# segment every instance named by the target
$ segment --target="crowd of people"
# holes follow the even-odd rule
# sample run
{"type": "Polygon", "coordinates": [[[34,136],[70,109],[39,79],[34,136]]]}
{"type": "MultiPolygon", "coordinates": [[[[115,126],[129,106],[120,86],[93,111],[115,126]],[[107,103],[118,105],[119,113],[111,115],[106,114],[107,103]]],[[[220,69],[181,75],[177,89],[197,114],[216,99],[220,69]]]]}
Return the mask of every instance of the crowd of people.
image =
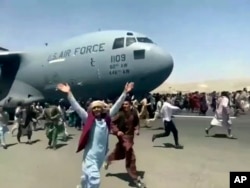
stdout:
{"type": "Polygon", "coordinates": [[[134,87],[134,83],[127,83],[121,95],[116,101],[108,100],[88,100],[84,102],[76,100],[68,84],[58,84],[57,89],[66,94],[68,105],[65,100],[61,100],[56,104],[44,103],[44,106],[39,103],[34,103],[30,105],[26,105],[19,103],[15,111],[14,123],[10,131],[8,128],[9,117],[7,112],[0,106],[0,142],[4,149],[7,149],[5,138],[5,133],[9,132],[13,135],[17,130],[17,141],[21,144],[21,136],[27,136],[27,144],[32,144],[32,133],[37,130],[41,120],[45,121],[42,127],[48,140],[48,149],[57,149],[57,140],[60,133],[65,140],[69,136],[68,127],[73,127],[82,131],[77,150],[77,152],[84,150],[82,168],[81,182],[78,188],[98,188],[100,185],[100,170],[103,164],[106,170],[111,165],[112,161],[126,159],[126,169],[129,175],[137,187],[146,187],[137,173],[136,164],[136,157],[133,148],[135,135],[139,135],[140,131],[140,127],[152,127],[152,122],[161,117],[163,121],[164,133],[152,135],[152,141],[161,137],[166,137],[173,133],[176,150],[184,147],[178,141],[178,131],[172,118],[174,111],[178,110],[187,111],[201,115],[205,115],[210,108],[215,114],[210,126],[204,130],[207,135],[214,126],[226,127],[228,138],[233,138],[231,131],[231,124],[230,115],[232,111],[235,116],[238,116],[240,112],[244,113],[248,110],[250,97],[249,93],[245,88],[241,91],[231,92],[223,92],[201,93],[197,92],[184,94],[180,92],[176,94],[146,94],[142,100],[136,100],[131,93],[134,87]],[[108,155],[110,133],[116,136],[118,141],[113,151],[108,155]]]}

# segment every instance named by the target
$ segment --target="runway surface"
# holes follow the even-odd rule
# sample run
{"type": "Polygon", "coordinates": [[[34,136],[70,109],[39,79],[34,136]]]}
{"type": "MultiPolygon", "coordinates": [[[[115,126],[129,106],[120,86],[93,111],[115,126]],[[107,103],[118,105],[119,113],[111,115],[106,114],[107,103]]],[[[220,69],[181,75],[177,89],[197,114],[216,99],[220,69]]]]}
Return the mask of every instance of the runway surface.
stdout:
{"type": "MultiPolygon", "coordinates": [[[[149,129],[145,128],[141,128],[141,135],[135,138],[135,145],[138,171],[144,176],[144,180],[149,188],[164,188],[168,187],[177,188],[229,188],[229,171],[250,171],[250,163],[249,159],[250,153],[250,126],[249,124],[250,116],[248,115],[233,120],[233,135],[239,139],[228,139],[220,135],[225,133],[225,129],[217,128],[211,131],[211,137],[206,137],[204,130],[209,124],[210,119],[194,118],[175,118],[174,120],[179,131],[180,143],[184,145],[184,150],[178,150],[171,147],[173,140],[172,134],[167,138],[163,138],[156,140],[153,144],[151,141],[152,134],[158,133],[164,131],[155,128],[162,127],[162,122],[158,120],[152,124],[153,128],[149,129]]],[[[80,179],[82,154],[75,154],[80,132],[72,128],[68,128],[69,133],[72,134],[72,139],[65,143],[60,141],[61,147],[57,151],[50,150],[46,150],[47,142],[44,131],[33,132],[33,140],[39,140],[32,145],[20,144],[16,144],[16,138],[6,134],[6,142],[12,145],[6,150],[0,147],[0,188],[13,188],[17,187],[22,188],[75,188],[80,179]]],[[[101,188],[110,188],[114,187],[125,188],[129,187],[129,179],[126,173],[124,160],[118,162],[114,162],[107,171],[102,170],[102,183],[101,188]]],[[[110,149],[112,150],[116,142],[116,137],[110,136],[110,149]]],[[[26,137],[22,137],[22,141],[26,141],[26,137]]]]}

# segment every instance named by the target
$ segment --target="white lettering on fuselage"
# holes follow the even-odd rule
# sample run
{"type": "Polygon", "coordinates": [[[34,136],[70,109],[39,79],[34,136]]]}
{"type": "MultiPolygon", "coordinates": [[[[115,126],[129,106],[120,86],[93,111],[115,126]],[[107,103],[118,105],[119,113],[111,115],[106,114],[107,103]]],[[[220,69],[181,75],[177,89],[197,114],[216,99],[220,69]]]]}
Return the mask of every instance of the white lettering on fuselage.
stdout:
{"type": "Polygon", "coordinates": [[[55,59],[60,59],[72,56],[81,55],[89,54],[92,53],[96,53],[105,51],[105,47],[104,49],[105,43],[100,43],[98,44],[90,45],[79,47],[74,48],[73,50],[71,49],[62,50],[60,53],[56,52],[52,54],[49,55],[48,60],[48,61],[57,60],[55,59]]]}

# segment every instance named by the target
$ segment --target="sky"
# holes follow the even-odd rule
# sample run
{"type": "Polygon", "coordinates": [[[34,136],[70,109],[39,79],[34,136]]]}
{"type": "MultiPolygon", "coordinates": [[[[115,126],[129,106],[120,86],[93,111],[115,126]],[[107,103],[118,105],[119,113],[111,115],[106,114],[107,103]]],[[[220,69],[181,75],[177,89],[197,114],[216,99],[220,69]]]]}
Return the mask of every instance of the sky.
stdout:
{"type": "Polygon", "coordinates": [[[44,45],[45,42],[52,43],[59,43],[72,37],[86,33],[97,31],[99,29],[103,30],[122,29],[135,31],[145,34],[166,51],[171,54],[174,60],[174,70],[168,80],[170,82],[190,82],[215,79],[232,79],[250,77],[250,0],[140,0],[28,0],[0,0],[0,46],[5,47],[11,50],[26,50],[44,45]]]}

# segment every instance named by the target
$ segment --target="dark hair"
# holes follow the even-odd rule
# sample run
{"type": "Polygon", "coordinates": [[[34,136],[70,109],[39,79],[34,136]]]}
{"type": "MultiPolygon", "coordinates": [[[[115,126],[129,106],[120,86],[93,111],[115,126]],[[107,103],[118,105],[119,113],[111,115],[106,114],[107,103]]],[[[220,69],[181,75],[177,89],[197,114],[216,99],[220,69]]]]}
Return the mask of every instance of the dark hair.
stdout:
{"type": "Polygon", "coordinates": [[[167,96],[164,96],[162,97],[165,102],[167,101],[167,96]]]}
{"type": "Polygon", "coordinates": [[[229,98],[229,93],[226,91],[222,91],[221,94],[221,96],[224,96],[229,98]]]}
{"type": "Polygon", "coordinates": [[[17,105],[18,106],[22,106],[24,104],[22,102],[18,102],[17,105]]]}
{"type": "Polygon", "coordinates": [[[125,102],[130,102],[128,103],[132,104],[132,101],[130,96],[127,96],[124,101],[125,102]]]}

